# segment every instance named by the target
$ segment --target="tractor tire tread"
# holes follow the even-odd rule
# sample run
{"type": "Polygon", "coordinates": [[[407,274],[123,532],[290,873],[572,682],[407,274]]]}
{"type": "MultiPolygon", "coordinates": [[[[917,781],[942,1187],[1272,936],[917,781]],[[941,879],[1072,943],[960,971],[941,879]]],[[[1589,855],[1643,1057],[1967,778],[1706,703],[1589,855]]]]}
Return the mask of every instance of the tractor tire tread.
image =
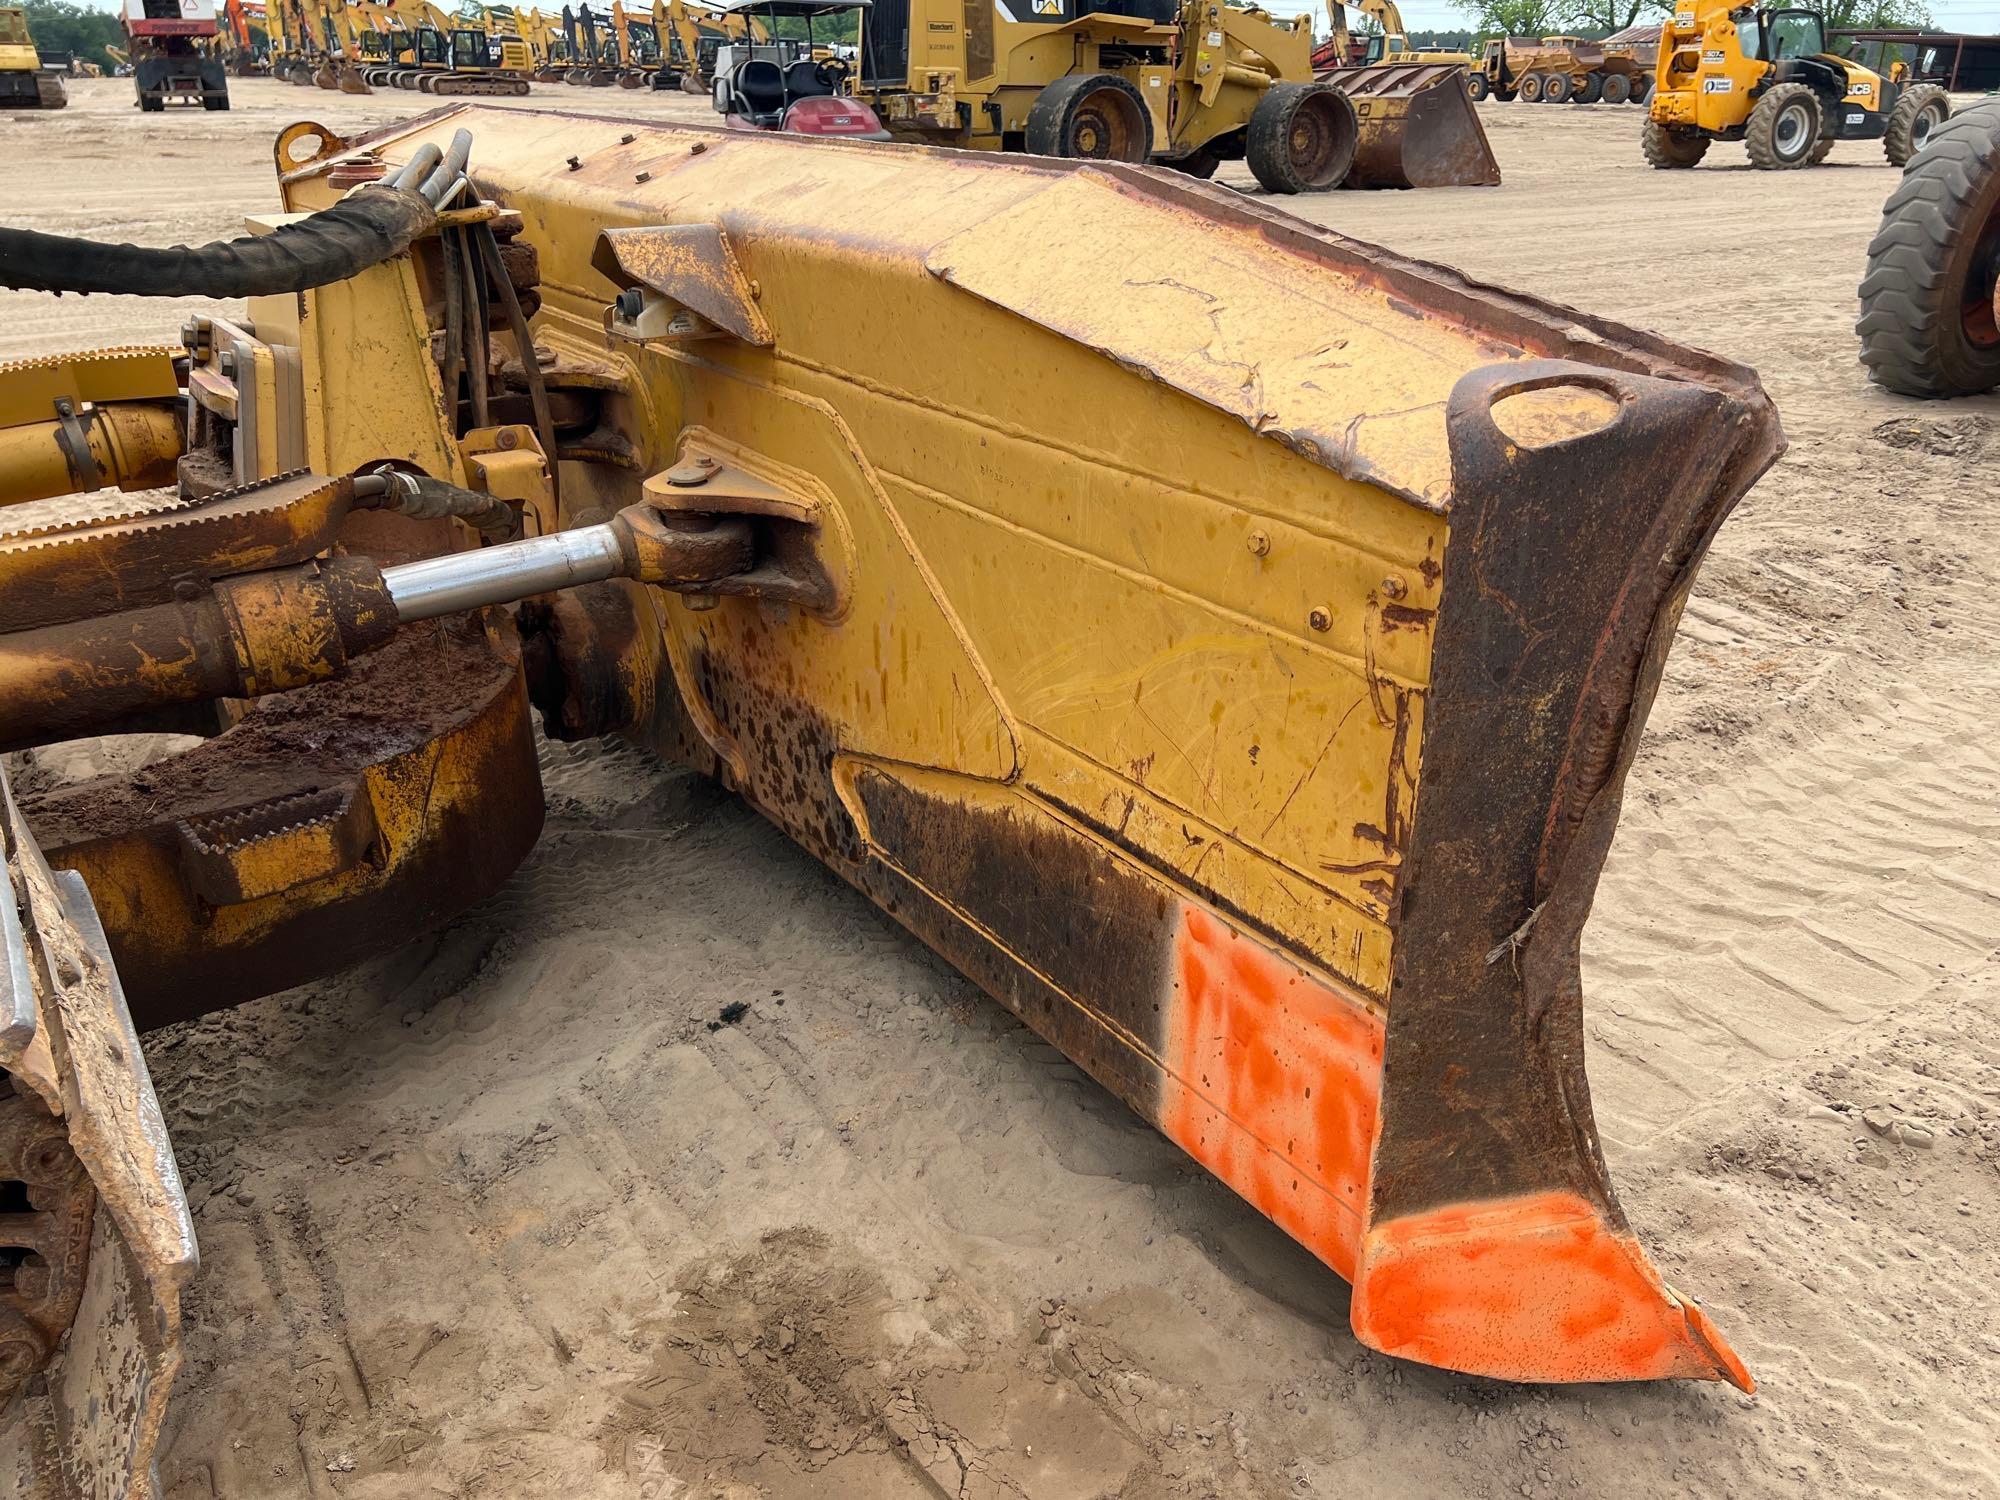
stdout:
{"type": "Polygon", "coordinates": [[[1932,128],[1933,136],[1949,119],[1949,97],[1945,90],[1935,84],[1919,83],[1905,88],[1890,111],[1883,137],[1885,155],[1891,165],[1902,167],[1907,165],[1918,149],[1914,136],[1915,123],[1920,113],[1931,105],[1942,102],[1947,112],[1947,120],[1932,128]]]}
{"type": "Polygon", "coordinates": [[[1936,127],[1885,204],[1883,223],[1869,245],[1867,267],[1859,288],[1861,314],[1855,326],[1862,343],[1860,358],[1872,381],[1900,394],[1932,398],[1974,394],[2000,385],[2000,349],[1958,348],[1958,287],[1952,261],[1964,238],[1978,233],[1990,214],[2000,213],[2000,100],[1965,109],[1936,127]]]}
{"type": "Polygon", "coordinates": [[[1788,103],[1802,98],[1810,102],[1817,121],[1820,107],[1818,99],[1809,85],[1802,83],[1779,83],[1770,88],[1755,104],[1745,124],[1744,135],[1745,147],[1752,165],[1762,170],[1794,170],[1810,164],[1813,158],[1811,149],[1790,162],[1779,158],[1776,146],[1776,124],[1788,103]]]}

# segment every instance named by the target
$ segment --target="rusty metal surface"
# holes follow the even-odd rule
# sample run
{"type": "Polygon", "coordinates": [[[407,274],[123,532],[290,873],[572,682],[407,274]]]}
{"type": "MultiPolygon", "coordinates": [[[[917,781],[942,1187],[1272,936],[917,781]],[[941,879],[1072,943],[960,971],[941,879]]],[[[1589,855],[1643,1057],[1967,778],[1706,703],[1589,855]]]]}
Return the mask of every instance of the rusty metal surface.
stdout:
{"type": "Polygon", "coordinates": [[[347,671],[351,659],[386,643],[397,629],[397,613],[380,570],[367,559],[340,557],[287,569],[273,569],[221,579],[210,591],[188,584],[185,599],[0,635],[0,749],[19,749],[93,732],[109,732],[129,717],[169,706],[219,699],[246,699],[336,677],[347,671]]]}
{"type": "Polygon", "coordinates": [[[86,782],[26,799],[25,811],[54,864],[82,872],[97,899],[136,1018],[145,1028],[275,991],[394,947],[497,889],[539,835],[543,806],[516,647],[507,631],[493,636],[475,620],[407,626],[384,650],[355,662],[348,677],[258,701],[225,733],[132,777],[86,782]],[[360,848],[355,821],[372,819],[376,836],[360,848]]]}
{"type": "Polygon", "coordinates": [[[129,346],[0,362],[0,429],[48,419],[58,401],[66,401],[79,408],[88,403],[171,400],[180,393],[173,363],[182,350],[163,346],[129,346]]]}
{"type": "Polygon", "coordinates": [[[605,231],[593,256],[593,267],[622,285],[650,287],[736,338],[764,347],[772,342],[771,332],[757,305],[756,295],[725,235],[713,224],[694,224],[605,231]]]}
{"type": "Polygon", "coordinates": [[[1337,68],[1318,73],[1319,79],[1337,86],[1355,108],[1359,135],[1355,159],[1345,185],[1357,188],[1423,188],[1453,186],[1498,186],[1502,178],[1478,113],[1466,89],[1467,70],[1463,64],[1393,64],[1337,68]]]}
{"type": "Polygon", "coordinates": [[[179,1360],[180,1297],[198,1262],[193,1231],[167,1136],[101,924],[82,879],[46,863],[0,772],[0,810],[7,826],[7,880],[21,910],[20,937],[36,979],[36,1043],[0,1056],[0,1065],[16,1083],[25,1077],[36,1045],[53,1064],[54,1098],[35,1100],[24,1131],[7,1138],[29,1149],[25,1183],[32,1206],[88,1194],[96,1206],[70,1215],[63,1244],[44,1247],[44,1270],[61,1273],[70,1319],[64,1340],[0,1420],[0,1490],[32,1500],[149,1500],[158,1491],[152,1461],[179,1360]]]}
{"type": "Polygon", "coordinates": [[[184,581],[210,579],[308,560],[329,547],[354,502],[350,480],[300,473],[140,509],[114,506],[54,523],[8,530],[0,520],[0,631],[15,631],[173,600],[184,581]]]}
{"type": "Polygon", "coordinates": [[[0,1408],[5,1408],[30,1375],[42,1369],[71,1323],[81,1296],[96,1195],[88,1175],[72,1150],[60,1119],[28,1087],[0,1068],[0,1408]]]}

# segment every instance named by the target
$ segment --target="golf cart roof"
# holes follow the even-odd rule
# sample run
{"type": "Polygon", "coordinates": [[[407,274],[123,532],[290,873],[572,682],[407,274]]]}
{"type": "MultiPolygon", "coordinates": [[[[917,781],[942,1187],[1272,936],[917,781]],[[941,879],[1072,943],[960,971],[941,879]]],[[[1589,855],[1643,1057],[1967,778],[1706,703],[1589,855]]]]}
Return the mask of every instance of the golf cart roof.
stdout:
{"type": "Polygon", "coordinates": [[[724,0],[715,8],[724,13],[746,13],[809,17],[870,8],[873,0],[724,0]]]}

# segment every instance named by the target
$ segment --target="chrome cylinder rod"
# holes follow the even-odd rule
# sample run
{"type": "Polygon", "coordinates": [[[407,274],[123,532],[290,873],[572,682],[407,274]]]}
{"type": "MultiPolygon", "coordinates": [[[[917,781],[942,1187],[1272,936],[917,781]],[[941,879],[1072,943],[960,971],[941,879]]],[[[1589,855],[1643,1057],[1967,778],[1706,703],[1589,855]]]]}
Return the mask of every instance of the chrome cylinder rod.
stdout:
{"type": "Polygon", "coordinates": [[[626,566],[618,534],[610,524],[601,524],[385,568],[382,574],[401,622],[412,622],[515,601],[559,589],[595,582],[624,574],[626,566]]]}

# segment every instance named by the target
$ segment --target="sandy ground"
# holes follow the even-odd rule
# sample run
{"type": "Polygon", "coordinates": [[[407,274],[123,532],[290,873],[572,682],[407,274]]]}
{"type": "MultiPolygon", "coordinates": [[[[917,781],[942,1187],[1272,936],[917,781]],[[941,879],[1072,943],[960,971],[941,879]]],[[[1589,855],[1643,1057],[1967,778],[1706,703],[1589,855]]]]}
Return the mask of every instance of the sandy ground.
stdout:
{"type": "MultiPolygon", "coordinates": [[[[629,753],[548,752],[549,835],[500,897],[389,961],[148,1040],[205,1253],[162,1476],[172,1496],[1038,1497],[2000,1495],[2000,1328],[1992,1246],[2000,1231],[2000,750],[1999,400],[1916,407],[1866,387],[1850,331],[1862,255],[1894,173],[1860,143],[1811,173],[1753,174],[1730,147],[1694,174],[1653,174],[1638,159],[1636,110],[1487,106],[1504,189],[1300,199],[1294,207],[1345,231],[1662,331],[1758,367],[1794,444],[1724,530],[1687,615],[1585,946],[1594,1088],[1623,1199],[1670,1281],[1698,1295],[1763,1382],[1754,1398],[1710,1385],[1523,1389],[1395,1363],[1354,1343],[1342,1284],[761,821],[700,784],[629,753]]],[[[141,117],[113,82],[80,85],[63,116],[0,118],[0,219],[152,243],[220,234],[272,201],[268,140],[291,117],[359,127],[421,104],[239,83],[232,114],[141,117]]],[[[0,294],[0,356],[172,336],[179,306],[0,294]]],[[[701,100],[555,89],[536,102],[701,116],[701,100]]]]}

